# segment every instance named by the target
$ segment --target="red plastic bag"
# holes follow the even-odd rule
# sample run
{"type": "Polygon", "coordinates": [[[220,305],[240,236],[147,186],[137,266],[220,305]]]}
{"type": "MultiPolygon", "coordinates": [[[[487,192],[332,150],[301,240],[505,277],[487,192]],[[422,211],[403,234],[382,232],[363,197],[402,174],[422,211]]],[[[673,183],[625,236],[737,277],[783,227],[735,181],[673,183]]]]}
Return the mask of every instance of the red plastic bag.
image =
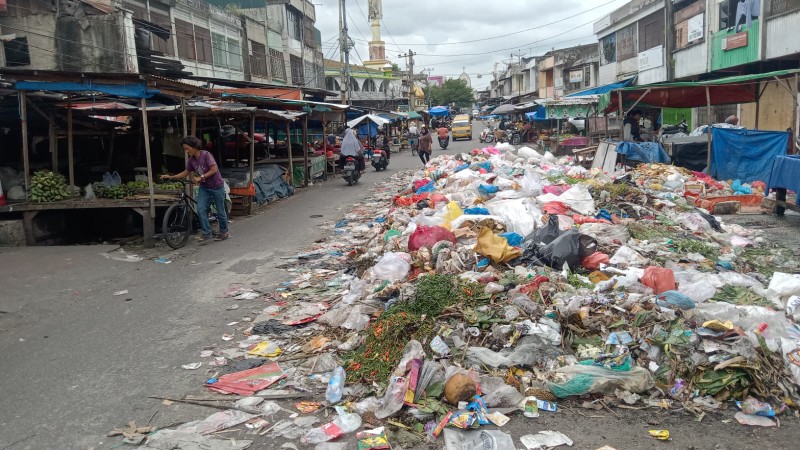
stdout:
{"type": "Polygon", "coordinates": [[[573,186],[567,185],[550,185],[542,187],[545,194],[553,194],[559,196],[571,188],[573,186]]]}
{"type": "Polygon", "coordinates": [[[581,225],[587,223],[602,223],[609,224],[612,223],[605,219],[598,219],[593,217],[578,215],[580,214],[572,214],[572,218],[576,225],[581,225]]]}
{"type": "Polygon", "coordinates": [[[448,203],[449,202],[448,198],[444,195],[436,193],[431,195],[429,199],[431,204],[431,208],[436,209],[436,205],[443,202],[448,203]]]}
{"type": "Polygon", "coordinates": [[[676,289],[676,285],[673,271],[669,269],[650,266],[645,269],[644,274],[641,278],[641,283],[651,288],[657,295],[667,291],[674,290],[676,289]]]}
{"type": "Polygon", "coordinates": [[[426,185],[432,181],[428,179],[418,179],[413,181],[413,188],[414,192],[416,192],[422,187],[426,185]]]}
{"type": "Polygon", "coordinates": [[[569,211],[569,207],[565,204],[561,202],[557,201],[546,203],[542,209],[545,213],[549,214],[558,215],[565,215],[569,211]]]}
{"type": "Polygon", "coordinates": [[[609,255],[600,252],[596,252],[582,259],[582,266],[587,269],[592,270],[598,270],[601,264],[609,264],[610,259],[609,255]]]}
{"type": "Polygon", "coordinates": [[[408,245],[409,251],[416,251],[423,247],[433,247],[437,242],[446,241],[456,244],[456,239],[454,235],[451,231],[439,226],[418,226],[414,232],[410,235],[408,245]]]}

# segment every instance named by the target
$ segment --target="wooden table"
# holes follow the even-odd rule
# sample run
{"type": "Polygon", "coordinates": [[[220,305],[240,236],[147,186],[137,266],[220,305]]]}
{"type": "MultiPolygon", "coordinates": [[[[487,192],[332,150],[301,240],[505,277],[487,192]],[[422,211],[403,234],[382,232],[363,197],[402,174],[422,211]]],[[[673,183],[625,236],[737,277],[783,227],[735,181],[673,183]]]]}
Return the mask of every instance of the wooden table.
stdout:
{"type": "MultiPolygon", "coordinates": [[[[23,227],[27,246],[34,246],[37,242],[33,226],[33,221],[37,214],[42,211],[65,210],[98,209],[130,208],[142,216],[143,224],[143,238],[145,247],[152,248],[155,244],[155,230],[154,217],[151,216],[148,198],[135,198],[131,199],[102,199],[88,200],[76,199],[45,203],[27,203],[11,204],[0,207],[0,213],[21,212],[23,217],[23,227]]],[[[167,207],[175,203],[177,198],[173,196],[156,196],[155,207],[167,207]]]]}

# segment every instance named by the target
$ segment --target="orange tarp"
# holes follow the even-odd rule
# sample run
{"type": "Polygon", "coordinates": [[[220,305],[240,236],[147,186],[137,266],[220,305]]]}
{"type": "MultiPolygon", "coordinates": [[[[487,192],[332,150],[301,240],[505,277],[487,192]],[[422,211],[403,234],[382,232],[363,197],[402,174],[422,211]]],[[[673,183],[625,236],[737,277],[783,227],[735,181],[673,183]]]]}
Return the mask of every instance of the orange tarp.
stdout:
{"type": "Polygon", "coordinates": [[[300,89],[294,88],[237,88],[235,89],[226,89],[221,92],[232,94],[240,94],[253,95],[265,97],[276,98],[284,100],[302,100],[302,94],[300,89]]]}

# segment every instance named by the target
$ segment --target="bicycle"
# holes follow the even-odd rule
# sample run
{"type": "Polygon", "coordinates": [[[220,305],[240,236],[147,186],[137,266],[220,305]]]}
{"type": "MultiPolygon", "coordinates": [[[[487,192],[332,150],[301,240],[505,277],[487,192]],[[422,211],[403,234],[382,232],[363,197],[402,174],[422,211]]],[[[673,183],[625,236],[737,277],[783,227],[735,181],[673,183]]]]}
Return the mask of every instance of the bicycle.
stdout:
{"type": "Polygon", "coordinates": [[[170,247],[174,249],[178,249],[184,246],[192,233],[192,229],[199,227],[199,221],[197,213],[197,202],[191,197],[186,194],[185,185],[191,185],[191,182],[184,180],[178,180],[184,185],[177,203],[169,206],[164,216],[162,224],[162,232],[165,243],[170,247]]]}

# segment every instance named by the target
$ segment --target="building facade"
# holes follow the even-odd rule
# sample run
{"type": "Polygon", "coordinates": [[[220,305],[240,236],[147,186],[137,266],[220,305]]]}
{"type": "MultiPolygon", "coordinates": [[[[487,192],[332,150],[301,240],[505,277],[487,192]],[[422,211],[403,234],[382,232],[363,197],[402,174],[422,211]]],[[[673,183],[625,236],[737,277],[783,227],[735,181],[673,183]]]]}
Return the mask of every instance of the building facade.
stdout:
{"type": "MultiPolygon", "coordinates": [[[[401,78],[395,75],[391,65],[387,64],[383,70],[379,70],[351,64],[349,68],[350,77],[346,85],[343,81],[342,62],[331,60],[325,60],[325,83],[324,87],[327,91],[341,93],[343,86],[347,92],[347,97],[352,105],[370,109],[383,110],[398,110],[400,105],[407,105],[408,99],[401,78]]],[[[342,96],[338,95],[326,98],[332,102],[338,102],[342,96]]]]}
{"type": "Polygon", "coordinates": [[[0,66],[24,69],[90,72],[158,74],[171,77],[247,81],[299,87],[324,88],[324,78],[320,34],[314,26],[315,12],[313,3],[307,0],[292,0],[284,4],[252,8],[230,6],[225,9],[202,0],[47,0],[36,2],[21,0],[7,0],[7,11],[0,11],[0,34],[14,38],[4,40],[0,54],[0,66]],[[44,33],[48,29],[55,29],[56,33],[44,33]]]}

